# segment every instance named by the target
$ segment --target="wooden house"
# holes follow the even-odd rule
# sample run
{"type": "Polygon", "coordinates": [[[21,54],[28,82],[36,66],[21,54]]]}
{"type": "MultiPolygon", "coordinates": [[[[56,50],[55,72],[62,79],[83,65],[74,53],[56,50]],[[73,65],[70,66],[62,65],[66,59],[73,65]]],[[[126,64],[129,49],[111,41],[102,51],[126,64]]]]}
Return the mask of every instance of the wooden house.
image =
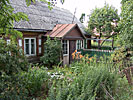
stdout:
{"type": "MultiPolygon", "coordinates": [[[[70,55],[75,50],[79,48],[75,46],[78,43],[83,46],[84,43],[86,47],[90,47],[90,43],[86,43],[88,42],[84,39],[87,38],[84,36],[89,36],[91,35],[87,35],[85,31],[84,30],[85,27],[84,26],[72,13],[65,9],[57,7],[53,7],[53,9],[51,10],[49,10],[47,4],[41,2],[41,1],[31,5],[27,7],[25,1],[26,0],[11,0],[11,4],[14,9],[14,12],[23,12],[28,15],[29,21],[25,21],[15,22],[14,25],[14,29],[15,29],[22,32],[23,33],[23,37],[22,39],[18,39],[19,46],[22,47],[24,54],[26,55],[30,62],[39,60],[40,56],[42,56],[44,51],[44,45],[45,37],[48,35],[50,35],[50,37],[56,37],[61,38],[64,47],[65,46],[66,46],[64,50],[64,64],[66,64],[70,63],[71,59],[72,59],[70,55]],[[69,55],[66,58],[65,54],[69,55]],[[84,40],[85,42],[82,41],[82,42],[79,40],[84,40]]],[[[7,41],[10,41],[10,39],[7,39],[7,41]]]]}

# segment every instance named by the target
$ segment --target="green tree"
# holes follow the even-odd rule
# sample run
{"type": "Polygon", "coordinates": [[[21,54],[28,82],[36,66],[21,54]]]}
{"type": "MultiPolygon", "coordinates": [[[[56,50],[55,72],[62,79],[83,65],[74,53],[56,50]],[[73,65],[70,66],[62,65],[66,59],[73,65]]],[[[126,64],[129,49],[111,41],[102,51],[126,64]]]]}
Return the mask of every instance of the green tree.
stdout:
{"type": "Polygon", "coordinates": [[[120,29],[119,42],[120,42],[122,46],[127,46],[125,47],[129,48],[133,50],[133,1],[131,0],[122,0],[121,4],[122,2],[121,13],[121,19],[119,25],[120,29]]]}
{"type": "MultiPolygon", "coordinates": [[[[102,8],[98,8],[94,9],[90,15],[88,25],[88,31],[92,33],[92,35],[96,35],[93,33],[95,33],[94,31],[96,28],[96,32],[99,33],[99,38],[100,40],[102,36],[106,36],[108,38],[112,37],[114,34],[112,36],[112,33],[116,33],[118,32],[117,25],[117,24],[120,19],[118,14],[117,13],[117,9],[113,8],[115,7],[109,6],[108,4],[104,4],[106,5],[102,8]]],[[[101,46],[104,42],[104,40],[102,44],[101,42],[101,46]]],[[[100,48],[100,43],[99,46],[100,48]]]]}
{"type": "Polygon", "coordinates": [[[0,3],[0,36],[1,34],[4,38],[5,37],[10,35],[12,40],[14,40],[14,38],[21,37],[22,36],[21,32],[18,31],[13,29],[13,23],[16,21],[17,22],[21,20],[27,20],[28,22],[28,18],[27,15],[21,12],[14,13],[13,11],[14,11],[13,7],[11,6],[9,0],[1,0],[0,3]]]}
{"type": "Polygon", "coordinates": [[[82,14],[79,20],[80,20],[81,23],[84,23],[85,19],[85,13],[82,13],[82,14]]]}
{"type": "Polygon", "coordinates": [[[45,47],[44,54],[41,58],[41,61],[43,61],[43,64],[49,66],[47,67],[52,67],[54,65],[58,65],[60,63],[61,53],[61,42],[55,38],[54,40],[50,39],[50,37],[47,37],[47,41],[44,43],[45,47]]]}

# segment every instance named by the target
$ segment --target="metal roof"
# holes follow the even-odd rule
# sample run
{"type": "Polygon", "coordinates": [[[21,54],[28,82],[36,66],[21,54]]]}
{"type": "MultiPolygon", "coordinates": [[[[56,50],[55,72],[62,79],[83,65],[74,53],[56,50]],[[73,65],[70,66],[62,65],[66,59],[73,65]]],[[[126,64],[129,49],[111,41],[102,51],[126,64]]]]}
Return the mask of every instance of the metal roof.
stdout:
{"type": "Polygon", "coordinates": [[[68,33],[74,28],[77,26],[79,29],[83,37],[85,38],[85,37],[80,29],[77,24],[57,24],[53,29],[52,31],[45,34],[45,36],[49,36],[48,35],[52,38],[56,37],[59,38],[64,38],[66,34],[67,36],[67,32],[68,33]]]}

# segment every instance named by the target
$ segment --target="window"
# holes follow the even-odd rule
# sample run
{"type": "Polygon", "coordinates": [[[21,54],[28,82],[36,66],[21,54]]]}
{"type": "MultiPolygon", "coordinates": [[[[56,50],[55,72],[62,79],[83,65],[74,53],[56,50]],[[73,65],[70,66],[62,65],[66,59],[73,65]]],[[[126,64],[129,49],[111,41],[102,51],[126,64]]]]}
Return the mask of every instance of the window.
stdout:
{"type": "Polygon", "coordinates": [[[22,47],[22,39],[19,39],[18,42],[20,47],[22,47]]]}
{"type": "Polygon", "coordinates": [[[41,44],[41,39],[39,39],[39,47],[41,44]]]}
{"type": "Polygon", "coordinates": [[[87,40],[85,38],[84,43],[84,49],[87,49],[87,40]]]}
{"type": "Polygon", "coordinates": [[[24,41],[24,51],[26,55],[36,55],[36,39],[34,38],[25,38],[24,41]]]}
{"type": "Polygon", "coordinates": [[[63,54],[68,54],[68,45],[67,40],[63,40],[62,42],[63,50],[63,54]]]}
{"type": "Polygon", "coordinates": [[[77,40],[76,45],[76,49],[79,50],[82,48],[82,40],[77,40]]]}
{"type": "Polygon", "coordinates": [[[41,52],[42,50],[41,43],[42,45],[41,41],[42,42],[40,38],[39,41],[39,54],[43,53],[41,52]]]}

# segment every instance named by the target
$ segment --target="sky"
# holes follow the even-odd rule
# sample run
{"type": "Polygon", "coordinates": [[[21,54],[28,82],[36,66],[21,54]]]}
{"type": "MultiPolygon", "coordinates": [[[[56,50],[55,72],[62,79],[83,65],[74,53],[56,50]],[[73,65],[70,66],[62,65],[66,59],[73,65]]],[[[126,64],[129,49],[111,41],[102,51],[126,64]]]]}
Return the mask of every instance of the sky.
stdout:
{"type": "MultiPolygon", "coordinates": [[[[75,10],[76,7],[76,12],[75,16],[79,19],[82,13],[86,13],[84,14],[89,15],[93,9],[97,8],[96,7],[100,8],[103,7],[105,2],[110,5],[111,5],[117,9],[118,9],[118,14],[120,14],[121,10],[120,11],[121,3],[120,5],[121,0],[65,0],[64,4],[62,5],[61,3],[57,3],[57,5],[56,6],[67,9],[72,13],[74,14],[75,10]]],[[[87,18],[86,16],[86,20],[87,22],[87,18]]]]}

